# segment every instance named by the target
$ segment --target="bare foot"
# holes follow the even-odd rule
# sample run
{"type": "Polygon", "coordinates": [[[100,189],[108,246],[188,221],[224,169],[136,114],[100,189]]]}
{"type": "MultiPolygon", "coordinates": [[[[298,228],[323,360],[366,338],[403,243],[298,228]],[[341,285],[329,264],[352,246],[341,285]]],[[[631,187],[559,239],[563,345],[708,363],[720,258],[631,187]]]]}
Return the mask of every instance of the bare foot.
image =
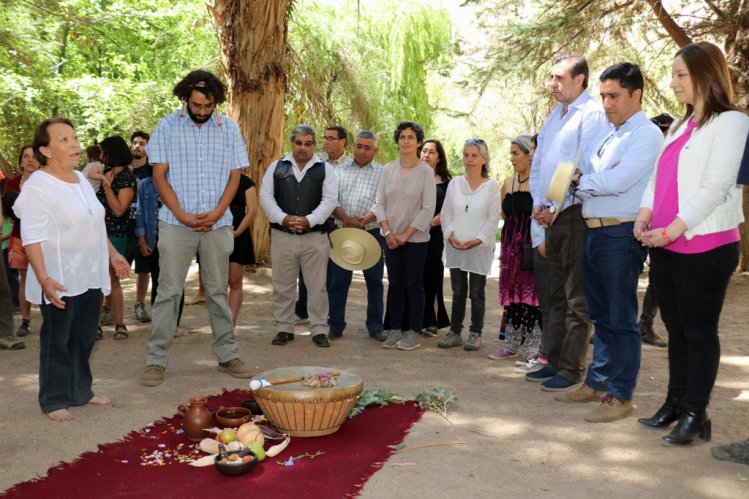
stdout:
{"type": "Polygon", "coordinates": [[[197,295],[192,299],[186,302],[185,301],[186,305],[193,305],[202,303],[206,303],[206,299],[204,295],[198,294],[200,295],[197,295]]]}
{"type": "Polygon", "coordinates": [[[182,337],[184,334],[184,332],[181,327],[180,329],[178,326],[175,331],[173,337],[177,338],[178,337],[182,337]]]}
{"type": "Polygon", "coordinates": [[[67,409],[60,409],[47,413],[48,418],[53,421],[60,422],[67,421],[71,421],[75,419],[74,415],[67,409]]]}
{"type": "Polygon", "coordinates": [[[95,395],[86,403],[96,405],[110,405],[112,404],[112,400],[108,396],[102,395],[95,395]]]}

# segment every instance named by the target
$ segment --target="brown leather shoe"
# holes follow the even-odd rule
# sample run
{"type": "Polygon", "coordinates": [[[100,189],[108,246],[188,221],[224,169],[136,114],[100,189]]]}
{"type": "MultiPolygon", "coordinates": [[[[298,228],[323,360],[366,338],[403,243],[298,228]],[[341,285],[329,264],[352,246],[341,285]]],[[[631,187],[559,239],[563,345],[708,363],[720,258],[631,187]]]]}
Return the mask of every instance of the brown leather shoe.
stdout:
{"type": "Polygon", "coordinates": [[[603,391],[595,390],[583,383],[576,388],[570,391],[558,394],[554,396],[555,400],[563,402],[575,403],[579,403],[595,401],[601,401],[605,396],[607,392],[603,391]]]}
{"type": "Polygon", "coordinates": [[[597,423],[608,422],[612,422],[630,415],[634,409],[634,405],[631,400],[627,401],[620,400],[610,395],[606,395],[601,402],[601,403],[592,413],[585,417],[586,421],[597,423]]]}
{"type": "Polygon", "coordinates": [[[648,324],[644,324],[640,326],[640,330],[642,342],[648,344],[658,347],[667,347],[667,342],[659,337],[654,331],[652,325],[648,324]]]}

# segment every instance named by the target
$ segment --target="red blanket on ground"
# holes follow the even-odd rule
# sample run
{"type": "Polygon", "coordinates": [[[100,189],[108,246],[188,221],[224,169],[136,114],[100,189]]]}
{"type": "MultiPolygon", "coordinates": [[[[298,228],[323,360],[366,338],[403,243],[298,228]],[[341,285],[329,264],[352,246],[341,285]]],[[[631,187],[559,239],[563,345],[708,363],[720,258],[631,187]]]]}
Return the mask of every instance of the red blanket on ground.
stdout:
{"type": "MultiPolygon", "coordinates": [[[[338,432],[328,436],[307,438],[293,437],[289,446],[278,456],[266,459],[245,475],[237,477],[223,476],[214,467],[196,468],[185,463],[189,458],[203,456],[181,432],[181,418],[176,415],[129,434],[122,441],[99,446],[99,451],[85,453],[71,463],[63,463],[50,469],[47,476],[18,484],[0,495],[9,498],[30,498],[53,497],[59,498],[112,497],[126,498],[169,497],[274,497],[303,498],[356,496],[363,485],[394,451],[389,446],[399,444],[414,423],[420,419],[423,411],[411,403],[381,407],[370,407],[357,416],[346,421],[338,432]],[[313,459],[299,458],[290,466],[277,464],[306,453],[312,454],[323,453],[313,459]]],[[[210,408],[237,406],[251,395],[247,391],[235,390],[207,399],[210,408]]]]}

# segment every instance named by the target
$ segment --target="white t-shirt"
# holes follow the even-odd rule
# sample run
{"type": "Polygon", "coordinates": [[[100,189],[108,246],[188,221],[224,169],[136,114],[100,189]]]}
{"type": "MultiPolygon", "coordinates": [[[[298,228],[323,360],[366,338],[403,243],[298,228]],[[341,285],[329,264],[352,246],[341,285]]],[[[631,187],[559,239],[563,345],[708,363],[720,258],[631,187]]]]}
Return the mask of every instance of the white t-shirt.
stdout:
{"type": "MultiPolygon", "coordinates": [[[[67,291],[58,291],[58,296],[77,296],[91,289],[100,289],[107,296],[110,292],[109,263],[104,208],[86,179],[80,172],[75,172],[79,183],[67,183],[40,170],[27,180],[22,191],[14,205],[14,211],[23,222],[21,228],[24,245],[41,243],[47,275],[64,286],[67,291]]],[[[37,304],[42,304],[42,290],[33,268],[29,266],[25,288],[27,301],[37,304]]]]}

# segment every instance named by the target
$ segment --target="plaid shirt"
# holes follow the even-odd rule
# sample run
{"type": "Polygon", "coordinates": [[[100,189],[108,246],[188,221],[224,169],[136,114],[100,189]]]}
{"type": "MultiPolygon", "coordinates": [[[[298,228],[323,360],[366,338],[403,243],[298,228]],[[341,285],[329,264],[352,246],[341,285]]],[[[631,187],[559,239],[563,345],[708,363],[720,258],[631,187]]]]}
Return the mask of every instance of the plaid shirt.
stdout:
{"type": "MultiPolygon", "coordinates": [[[[348,216],[358,218],[371,211],[374,204],[378,185],[383,168],[381,164],[374,161],[364,167],[360,167],[351,159],[336,168],[335,172],[338,179],[338,203],[348,216]]],[[[367,229],[376,228],[378,223],[374,221],[366,226],[367,229]]]]}
{"type": "MultiPolygon", "coordinates": [[[[248,153],[238,127],[234,121],[222,115],[223,125],[219,127],[216,123],[214,115],[199,128],[188,115],[180,118],[180,111],[176,111],[160,120],[147,145],[147,151],[151,164],[166,163],[169,167],[166,179],[174,191],[181,208],[185,213],[193,214],[206,213],[216,208],[228,182],[231,170],[249,167],[248,153]]],[[[165,204],[159,212],[159,219],[169,224],[182,226],[165,204]]],[[[232,216],[228,208],[223,216],[213,225],[214,229],[232,225],[232,216]]]]}

